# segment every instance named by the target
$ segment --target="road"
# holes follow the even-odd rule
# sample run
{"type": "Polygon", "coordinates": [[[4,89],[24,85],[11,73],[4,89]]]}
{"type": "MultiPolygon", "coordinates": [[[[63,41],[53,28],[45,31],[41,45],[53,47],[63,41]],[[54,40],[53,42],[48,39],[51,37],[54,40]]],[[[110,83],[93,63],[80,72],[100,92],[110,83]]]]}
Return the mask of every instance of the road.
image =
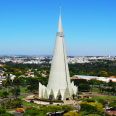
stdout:
{"type": "MultiPolygon", "coordinates": [[[[12,97],[2,99],[1,101],[0,99],[0,104],[3,103],[9,99],[15,99],[16,97],[10,96],[12,97]]],[[[16,116],[23,116],[23,113],[17,112],[12,112],[12,114],[14,114],[16,116]]],[[[20,96],[31,95],[33,93],[25,93],[18,96],[19,97],[20,96]]]]}
{"type": "Polygon", "coordinates": [[[12,112],[12,114],[14,114],[16,116],[23,116],[23,113],[17,112],[12,112]]]}
{"type": "MultiPolygon", "coordinates": [[[[0,100],[0,104],[3,103],[9,99],[15,99],[16,97],[10,96],[12,97],[5,98],[0,100]]],[[[25,93],[18,96],[19,97],[20,96],[31,95],[33,93],[25,93]]]]}

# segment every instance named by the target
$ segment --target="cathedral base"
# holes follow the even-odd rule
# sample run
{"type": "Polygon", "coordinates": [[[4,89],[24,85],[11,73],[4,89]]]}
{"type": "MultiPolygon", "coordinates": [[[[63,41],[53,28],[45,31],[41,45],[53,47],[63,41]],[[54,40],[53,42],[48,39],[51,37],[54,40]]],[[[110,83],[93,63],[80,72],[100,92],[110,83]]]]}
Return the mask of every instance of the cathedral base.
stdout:
{"type": "Polygon", "coordinates": [[[53,89],[55,88],[51,89],[50,89],[40,83],[39,84],[39,98],[49,100],[60,100],[58,101],[71,100],[72,99],[75,94],[76,96],[77,91],[77,87],[73,85],[75,84],[73,83],[71,83],[71,88],[70,90],[67,86],[65,89],[58,88],[60,89],[53,89]]]}

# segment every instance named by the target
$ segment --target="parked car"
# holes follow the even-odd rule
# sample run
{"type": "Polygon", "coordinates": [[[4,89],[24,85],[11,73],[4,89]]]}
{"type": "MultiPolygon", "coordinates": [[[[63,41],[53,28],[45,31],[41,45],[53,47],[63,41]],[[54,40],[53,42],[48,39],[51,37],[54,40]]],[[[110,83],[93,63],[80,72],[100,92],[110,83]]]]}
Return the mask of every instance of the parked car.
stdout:
{"type": "Polygon", "coordinates": [[[17,107],[16,112],[19,112],[24,113],[24,109],[22,108],[18,108],[17,107]]]}

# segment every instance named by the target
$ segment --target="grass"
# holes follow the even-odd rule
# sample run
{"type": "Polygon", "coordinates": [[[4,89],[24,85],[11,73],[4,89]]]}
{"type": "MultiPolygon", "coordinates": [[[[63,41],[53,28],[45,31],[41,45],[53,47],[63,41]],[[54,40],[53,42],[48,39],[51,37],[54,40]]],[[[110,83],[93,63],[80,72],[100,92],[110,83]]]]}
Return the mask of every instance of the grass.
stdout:
{"type": "MultiPolygon", "coordinates": [[[[24,109],[32,107],[38,107],[39,105],[33,103],[25,102],[27,101],[22,101],[23,105],[23,107],[24,109]]],[[[18,108],[14,108],[12,109],[5,109],[8,111],[14,111],[18,108]]]]}
{"type": "MultiPolygon", "coordinates": [[[[25,100],[22,100],[22,104],[24,109],[32,107],[38,107],[40,105],[32,103],[24,101],[25,100]]],[[[6,111],[16,111],[17,108],[13,108],[11,109],[6,109],[6,111]]]]}
{"type": "Polygon", "coordinates": [[[26,93],[27,87],[20,87],[20,90],[21,94],[24,93],[26,93]]]}
{"type": "Polygon", "coordinates": [[[100,92],[99,88],[93,87],[91,88],[91,92],[98,92],[99,93],[100,92]]]}
{"type": "MultiPolygon", "coordinates": [[[[11,91],[11,88],[3,88],[5,89],[1,89],[0,92],[0,98],[2,98],[2,93],[6,91],[10,92],[9,93],[9,97],[13,95],[12,94],[10,91],[11,91]]],[[[26,92],[27,88],[28,87],[20,87],[20,94],[26,93],[27,91],[26,92]]]]}
{"type": "Polygon", "coordinates": [[[11,97],[11,91],[10,93],[9,90],[10,92],[10,88],[3,88],[5,89],[0,89],[0,98],[2,98],[2,93],[6,91],[8,91],[9,93],[9,97],[10,95],[11,97]]]}
{"type": "Polygon", "coordinates": [[[29,95],[26,95],[22,96],[17,97],[21,99],[28,97],[27,96],[29,95]]]}
{"type": "Polygon", "coordinates": [[[107,101],[105,102],[111,102],[115,100],[116,100],[116,96],[112,96],[105,95],[101,96],[93,96],[92,99],[94,99],[96,101],[100,102],[101,101],[105,101],[103,102],[107,101]]]}
{"type": "Polygon", "coordinates": [[[108,98],[108,96],[94,96],[91,98],[97,101],[100,99],[107,100],[108,98]]]}
{"type": "MultiPolygon", "coordinates": [[[[23,108],[25,109],[29,107],[38,107],[39,105],[33,103],[27,102],[22,100],[23,108]]],[[[27,92],[27,90],[26,92],[27,88],[28,87],[20,87],[20,94],[28,93],[27,92]]],[[[5,89],[1,89],[0,92],[0,94],[1,96],[4,91],[7,91],[6,87],[5,89]]],[[[22,99],[28,96],[29,95],[26,95],[22,96],[17,97],[21,99],[22,99]]],[[[14,111],[18,108],[14,108],[12,109],[5,109],[8,111],[14,111]]],[[[12,93],[9,91],[12,89],[8,88],[8,91],[10,93],[9,96],[12,96],[12,93]]],[[[0,97],[1,98],[3,97],[0,96],[0,97]]]]}
{"type": "Polygon", "coordinates": [[[116,100],[116,96],[108,96],[108,98],[111,102],[112,101],[116,100]]]}
{"type": "Polygon", "coordinates": [[[32,103],[24,101],[23,102],[23,108],[25,109],[31,107],[38,107],[40,105],[32,103]]]}
{"type": "Polygon", "coordinates": [[[7,112],[12,111],[16,111],[17,108],[12,108],[14,109],[6,109],[7,112]]]}

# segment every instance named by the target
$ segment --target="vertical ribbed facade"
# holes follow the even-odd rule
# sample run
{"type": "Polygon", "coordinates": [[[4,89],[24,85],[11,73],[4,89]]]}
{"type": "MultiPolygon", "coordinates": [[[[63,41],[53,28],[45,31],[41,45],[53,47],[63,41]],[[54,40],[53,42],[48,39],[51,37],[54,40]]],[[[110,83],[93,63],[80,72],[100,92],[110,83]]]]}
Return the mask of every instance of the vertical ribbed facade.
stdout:
{"type": "MultiPolygon", "coordinates": [[[[51,94],[51,90],[52,92],[52,93],[55,99],[57,99],[58,95],[58,93],[60,93],[63,101],[65,97],[65,99],[67,98],[71,98],[72,94],[76,94],[77,90],[77,89],[74,85],[74,84],[70,82],[70,79],[68,66],[66,53],[64,41],[63,28],[62,29],[61,14],[59,17],[59,22],[57,31],[55,44],[53,56],[51,66],[49,78],[48,84],[46,90],[47,88],[47,93],[49,97],[51,94]]],[[[40,88],[38,89],[42,88],[40,83],[40,88]]],[[[42,91],[46,91],[44,90],[39,90],[42,91]]],[[[39,95],[40,97],[43,95],[39,95]]],[[[40,92],[39,92],[40,94],[42,93],[40,92]]]]}

